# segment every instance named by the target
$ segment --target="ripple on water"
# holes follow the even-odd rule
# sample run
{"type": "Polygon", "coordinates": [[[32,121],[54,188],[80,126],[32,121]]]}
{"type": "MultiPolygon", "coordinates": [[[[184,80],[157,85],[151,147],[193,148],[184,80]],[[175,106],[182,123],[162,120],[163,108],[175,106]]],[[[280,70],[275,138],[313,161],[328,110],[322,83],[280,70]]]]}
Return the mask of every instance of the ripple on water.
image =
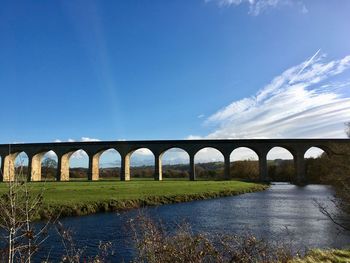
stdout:
{"type": "MultiPolygon", "coordinates": [[[[324,215],[318,209],[315,200],[324,203],[331,211],[336,212],[336,208],[331,201],[333,192],[331,187],[320,185],[309,185],[302,187],[284,183],[273,183],[269,189],[263,192],[249,193],[244,195],[160,206],[143,209],[153,218],[158,219],[169,226],[185,221],[190,224],[194,231],[213,233],[237,234],[248,232],[267,239],[293,239],[295,249],[302,249],[306,247],[342,247],[350,243],[350,235],[339,231],[335,225],[324,215]]],[[[62,220],[63,224],[74,230],[77,245],[87,247],[93,255],[100,240],[112,241],[118,254],[113,260],[118,261],[124,259],[128,262],[132,257],[134,252],[132,247],[131,234],[126,225],[128,220],[138,214],[137,210],[120,213],[97,214],[88,216],[67,218],[62,220]]],[[[45,257],[50,250],[51,259],[57,259],[62,252],[61,241],[53,234],[45,244],[45,248],[38,257],[45,257]]]]}

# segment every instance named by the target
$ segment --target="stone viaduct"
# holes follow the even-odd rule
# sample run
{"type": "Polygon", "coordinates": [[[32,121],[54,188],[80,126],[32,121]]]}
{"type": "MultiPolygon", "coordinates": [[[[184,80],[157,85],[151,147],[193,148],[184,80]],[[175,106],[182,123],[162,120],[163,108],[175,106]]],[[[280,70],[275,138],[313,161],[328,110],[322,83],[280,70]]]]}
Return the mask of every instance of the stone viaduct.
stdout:
{"type": "Polygon", "coordinates": [[[109,141],[87,142],[34,143],[24,144],[4,144],[0,145],[1,168],[0,181],[6,181],[13,180],[15,175],[15,167],[14,162],[19,153],[25,152],[29,158],[28,165],[28,181],[41,181],[41,167],[42,157],[49,151],[54,151],[58,158],[57,181],[69,181],[69,160],[72,154],[78,150],[83,150],[89,155],[88,180],[99,180],[99,160],[102,153],[109,149],[114,149],[119,152],[121,159],[121,169],[120,180],[125,181],[130,180],[130,157],[133,152],[141,148],[147,148],[154,154],[155,160],[154,180],[162,180],[162,165],[161,160],[163,153],[172,148],[180,148],[189,154],[190,180],[196,180],[194,158],[197,152],[204,148],[209,147],[214,148],[221,152],[224,158],[224,176],[228,179],[230,175],[230,155],[233,150],[241,147],[245,147],[254,151],[259,156],[259,165],[260,179],[268,182],[267,157],[268,152],[274,147],[282,147],[288,150],[294,156],[295,170],[296,172],[294,180],[298,183],[302,183],[306,181],[305,174],[304,155],[307,150],[312,147],[317,147],[323,150],[328,154],[332,154],[332,145],[337,144],[350,144],[350,139],[244,139],[240,140],[220,139],[215,140],[165,140],[143,141],[109,141]]]}

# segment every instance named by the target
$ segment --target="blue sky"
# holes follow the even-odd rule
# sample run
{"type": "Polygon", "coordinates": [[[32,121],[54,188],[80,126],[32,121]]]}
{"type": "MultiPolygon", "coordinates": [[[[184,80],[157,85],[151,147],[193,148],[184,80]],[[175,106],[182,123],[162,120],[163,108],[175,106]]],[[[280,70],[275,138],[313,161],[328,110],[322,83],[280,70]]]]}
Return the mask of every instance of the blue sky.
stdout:
{"type": "Polygon", "coordinates": [[[86,1],[3,1],[0,10],[0,87],[2,108],[0,114],[0,143],[65,141],[70,140],[109,140],[211,138],[236,138],[345,137],[343,122],[350,121],[350,15],[350,2],[321,0],[255,0],[132,1],[86,1]]]}

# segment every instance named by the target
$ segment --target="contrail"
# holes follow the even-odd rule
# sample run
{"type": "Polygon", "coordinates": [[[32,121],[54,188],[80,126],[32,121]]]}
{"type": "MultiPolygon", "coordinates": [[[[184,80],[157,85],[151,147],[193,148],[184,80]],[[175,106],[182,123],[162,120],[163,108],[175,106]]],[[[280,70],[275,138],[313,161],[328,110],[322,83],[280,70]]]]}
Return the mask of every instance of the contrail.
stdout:
{"type": "Polygon", "coordinates": [[[297,77],[302,73],[307,66],[309,66],[309,65],[319,53],[321,50],[320,48],[305,64],[299,72],[294,76],[292,80],[290,80],[288,84],[291,84],[295,79],[297,77]]]}

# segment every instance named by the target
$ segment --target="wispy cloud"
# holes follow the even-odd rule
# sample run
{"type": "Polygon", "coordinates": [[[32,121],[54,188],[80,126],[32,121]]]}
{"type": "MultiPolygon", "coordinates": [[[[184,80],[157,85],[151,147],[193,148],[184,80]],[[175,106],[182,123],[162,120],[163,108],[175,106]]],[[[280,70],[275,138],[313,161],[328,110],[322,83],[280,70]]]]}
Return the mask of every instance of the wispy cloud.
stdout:
{"type": "Polygon", "coordinates": [[[328,137],[339,138],[345,136],[343,124],[350,119],[350,98],[345,96],[341,92],[345,88],[350,87],[349,82],[331,82],[332,78],[342,73],[350,67],[350,55],[338,60],[326,61],[326,56],[320,55],[318,51],[312,58],[283,72],[280,76],[275,77],[269,84],[259,91],[254,96],[235,101],[213,114],[206,120],[206,124],[214,125],[215,130],[206,137],[211,138],[323,138],[328,137]]]}
{"type": "Polygon", "coordinates": [[[295,78],[296,78],[303,72],[305,68],[311,64],[320,52],[321,50],[320,48],[307,62],[305,62],[303,66],[299,71],[294,77],[292,80],[290,80],[288,84],[292,84],[293,83],[295,78]]]}
{"type": "MultiPolygon", "coordinates": [[[[275,77],[272,81],[253,96],[234,101],[210,116],[203,123],[212,128],[212,132],[205,136],[190,135],[186,139],[199,139],[210,138],[214,139],[225,138],[239,139],[246,138],[345,138],[344,123],[350,120],[350,97],[342,93],[350,88],[350,80],[340,81],[335,78],[350,68],[350,56],[335,60],[327,60],[327,56],[323,54],[318,50],[315,54],[305,61],[284,71],[281,75],[275,77]]],[[[289,154],[280,149],[270,153],[269,158],[288,158],[289,154]]],[[[232,159],[241,158],[246,156],[255,157],[250,153],[243,149],[232,159]]],[[[217,154],[213,151],[207,151],[206,160],[212,160],[217,154]]],[[[320,154],[319,150],[313,149],[306,155],[315,156],[320,154]]]]}
{"type": "Polygon", "coordinates": [[[221,7],[226,7],[243,5],[244,4],[249,6],[249,14],[252,15],[256,16],[270,8],[275,8],[281,6],[296,6],[301,9],[300,10],[301,13],[308,13],[308,10],[304,3],[300,0],[268,0],[204,0],[207,2],[215,2],[221,7]]]}

